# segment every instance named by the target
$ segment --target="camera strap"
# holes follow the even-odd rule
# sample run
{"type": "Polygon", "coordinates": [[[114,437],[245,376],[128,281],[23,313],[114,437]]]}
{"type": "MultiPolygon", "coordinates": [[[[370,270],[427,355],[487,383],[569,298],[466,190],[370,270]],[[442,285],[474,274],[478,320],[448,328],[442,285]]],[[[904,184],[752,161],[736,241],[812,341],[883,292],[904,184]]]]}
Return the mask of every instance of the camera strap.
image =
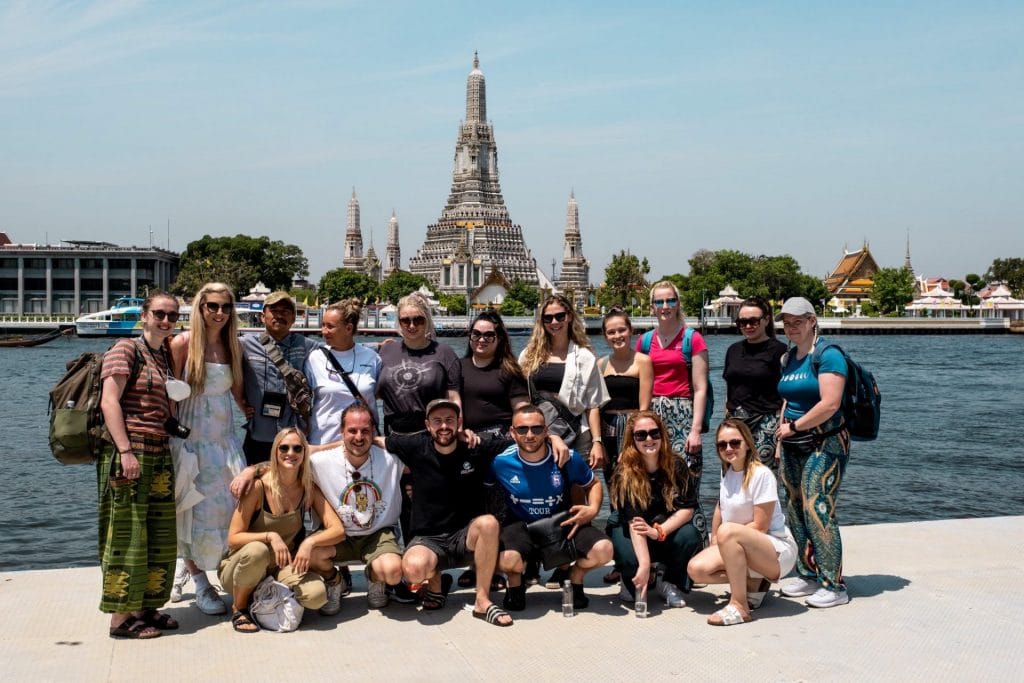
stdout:
{"type": "MultiPolygon", "coordinates": [[[[363,396],[351,378],[349,373],[345,371],[338,360],[327,346],[322,346],[321,350],[327,358],[328,362],[340,375],[355,400],[362,403],[371,409],[370,414],[376,434],[380,436],[380,430],[375,416],[375,412],[363,396]]],[[[352,357],[355,358],[355,350],[352,357]]]]}

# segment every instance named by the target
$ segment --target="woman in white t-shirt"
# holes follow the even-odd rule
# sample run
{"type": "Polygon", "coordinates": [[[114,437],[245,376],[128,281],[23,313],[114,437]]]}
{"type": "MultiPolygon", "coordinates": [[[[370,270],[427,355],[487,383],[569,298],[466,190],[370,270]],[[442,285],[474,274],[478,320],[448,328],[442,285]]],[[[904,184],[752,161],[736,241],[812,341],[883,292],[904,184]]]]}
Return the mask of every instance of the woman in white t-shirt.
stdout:
{"type": "Polygon", "coordinates": [[[729,583],[730,603],[707,619],[713,625],[732,625],[751,621],[750,611],[761,605],[772,583],[790,572],[795,564],[797,546],[785,523],[785,519],[779,503],[776,480],[770,469],[760,463],[751,432],[742,420],[728,417],[719,426],[716,433],[716,448],[722,464],[722,477],[719,503],[715,510],[712,525],[711,545],[691,560],[688,566],[689,576],[697,583],[729,583]]]}

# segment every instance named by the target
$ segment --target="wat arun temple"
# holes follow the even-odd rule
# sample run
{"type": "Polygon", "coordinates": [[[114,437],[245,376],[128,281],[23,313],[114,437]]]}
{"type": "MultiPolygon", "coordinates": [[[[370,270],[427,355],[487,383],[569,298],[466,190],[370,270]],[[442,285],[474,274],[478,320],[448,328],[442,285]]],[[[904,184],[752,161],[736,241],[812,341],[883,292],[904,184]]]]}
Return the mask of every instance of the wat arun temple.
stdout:
{"type": "MultiPolygon", "coordinates": [[[[562,275],[555,283],[539,269],[524,240],[522,227],[512,222],[501,191],[497,164],[498,154],[492,125],[487,119],[485,78],[479,67],[479,57],[474,53],[473,68],[467,79],[465,117],[460,126],[455,149],[451,190],[446,204],[437,222],[428,226],[423,244],[409,261],[409,271],[427,278],[435,292],[464,294],[496,280],[507,284],[517,280],[539,289],[572,291],[580,300],[589,287],[589,262],[583,257],[577,204],[574,194],[570,195],[566,220],[562,275]]],[[[344,267],[359,270],[380,278],[399,267],[397,220],[393,212],[388,234],[387,254],[384,265],[371,253],[363,257],[358,202],[354,191],[349,206],[345,246],[344,267]]]]}

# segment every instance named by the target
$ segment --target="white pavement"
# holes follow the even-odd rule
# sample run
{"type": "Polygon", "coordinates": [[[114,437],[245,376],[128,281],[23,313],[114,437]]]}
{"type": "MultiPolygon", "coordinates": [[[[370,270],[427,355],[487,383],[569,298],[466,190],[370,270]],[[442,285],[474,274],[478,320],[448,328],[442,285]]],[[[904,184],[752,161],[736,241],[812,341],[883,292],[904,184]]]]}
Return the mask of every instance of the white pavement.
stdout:
{"type": "Polygon", "coordinates": [[[399,604],[368,614],[360,572],[356,573],[356,590],[343,600],[342,614],[329,618],[310,613],[297,633],[235,634],[227,619],[204,616],[187,599],[167,609],[183,626],[149,642],[116,640],[107,636],[108,616],[97,611],[100,572],[95,568],[0,573],[0,681],[286,681],[383,680],[514,681],[763,680],[990,680],[1007,681],[1024,679],[1024,592],[1020,589],[1024,552],[1024,516],[848,527],[843,529],[850,604],[826,610],[807,609],[801,600],[781,598],[776,589],[751,623],[732,627],[709,627],[704,620],[723,602],[724,585],[692,591],[685,609],[666,610],[653,598],[650,619],[639,620],[616,599],[617,588],[600,586],[600,570],[589,576],[590,608],[567,620],[560,614],[560,592],[534,587],[527,592],[528,607],[510,628],[497,628],[475,619],[463,608],[472,594],[466,589],[454,593],[446,609],[432,614],[399,604]]]}

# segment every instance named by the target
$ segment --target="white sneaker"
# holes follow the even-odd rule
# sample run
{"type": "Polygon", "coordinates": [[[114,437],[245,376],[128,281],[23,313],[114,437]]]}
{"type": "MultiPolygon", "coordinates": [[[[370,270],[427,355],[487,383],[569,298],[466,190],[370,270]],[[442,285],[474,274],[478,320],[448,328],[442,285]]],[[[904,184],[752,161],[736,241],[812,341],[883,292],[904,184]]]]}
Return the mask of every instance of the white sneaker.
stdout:
{"type": "Polygon", "coordinates": [[[338,614],[341,608],[341,598],[347,586],[346,582],[340,571],[337,572],[335,583],[327,582],[326,588],[327,596],[327,602],[318,610],[321,615],[328,616],[332,616],[338,614]]]}
{"type": "Polygon", "coordinates": [[[185,565],[183,559],[178,558],[175,569],[170,596],[170,602],[181,602],[183,598],[183,589],[190,579],[191,575],[185,565]]]}
{"type": "Polygon", "coordinates": [[[658,588],[658,592],[664,599],[667,607],[674,608],[679,608],[684,607],[686,603],[682,593],[675,584],[665,581],[660,581],[658,588]]]}
{"type": "Polygon", "coordinates": [[[635,598],[629,591],[626,587],[624,583],[620,583],[620,589],[618,597],[622,601],[627,603],[631,603],[635,602],[635,598]]]}
{"type": "Polygon", "coordinates": [[[806,599],[806,605],[817,608],[828,608],[849,603],[849,597],[846,590],[834,591],[825,587],[821,587],[806,599]]]}
{"type": "Polygon", "coordinates": [[[216,589],[209,585],[197,592],[195,600],[195,604],[204,614],[211,615],[217,615],[226,613],[226,607],[224,602],[221,598],[216,589]]]}
{"type": "Polygon", "coordinates": [[[800,597],[812,595],[819,589],[819,584],[815,581],[810,580],[803,577],[798,577],[781,586],[780,592],[787,597],[800,597]]]}

